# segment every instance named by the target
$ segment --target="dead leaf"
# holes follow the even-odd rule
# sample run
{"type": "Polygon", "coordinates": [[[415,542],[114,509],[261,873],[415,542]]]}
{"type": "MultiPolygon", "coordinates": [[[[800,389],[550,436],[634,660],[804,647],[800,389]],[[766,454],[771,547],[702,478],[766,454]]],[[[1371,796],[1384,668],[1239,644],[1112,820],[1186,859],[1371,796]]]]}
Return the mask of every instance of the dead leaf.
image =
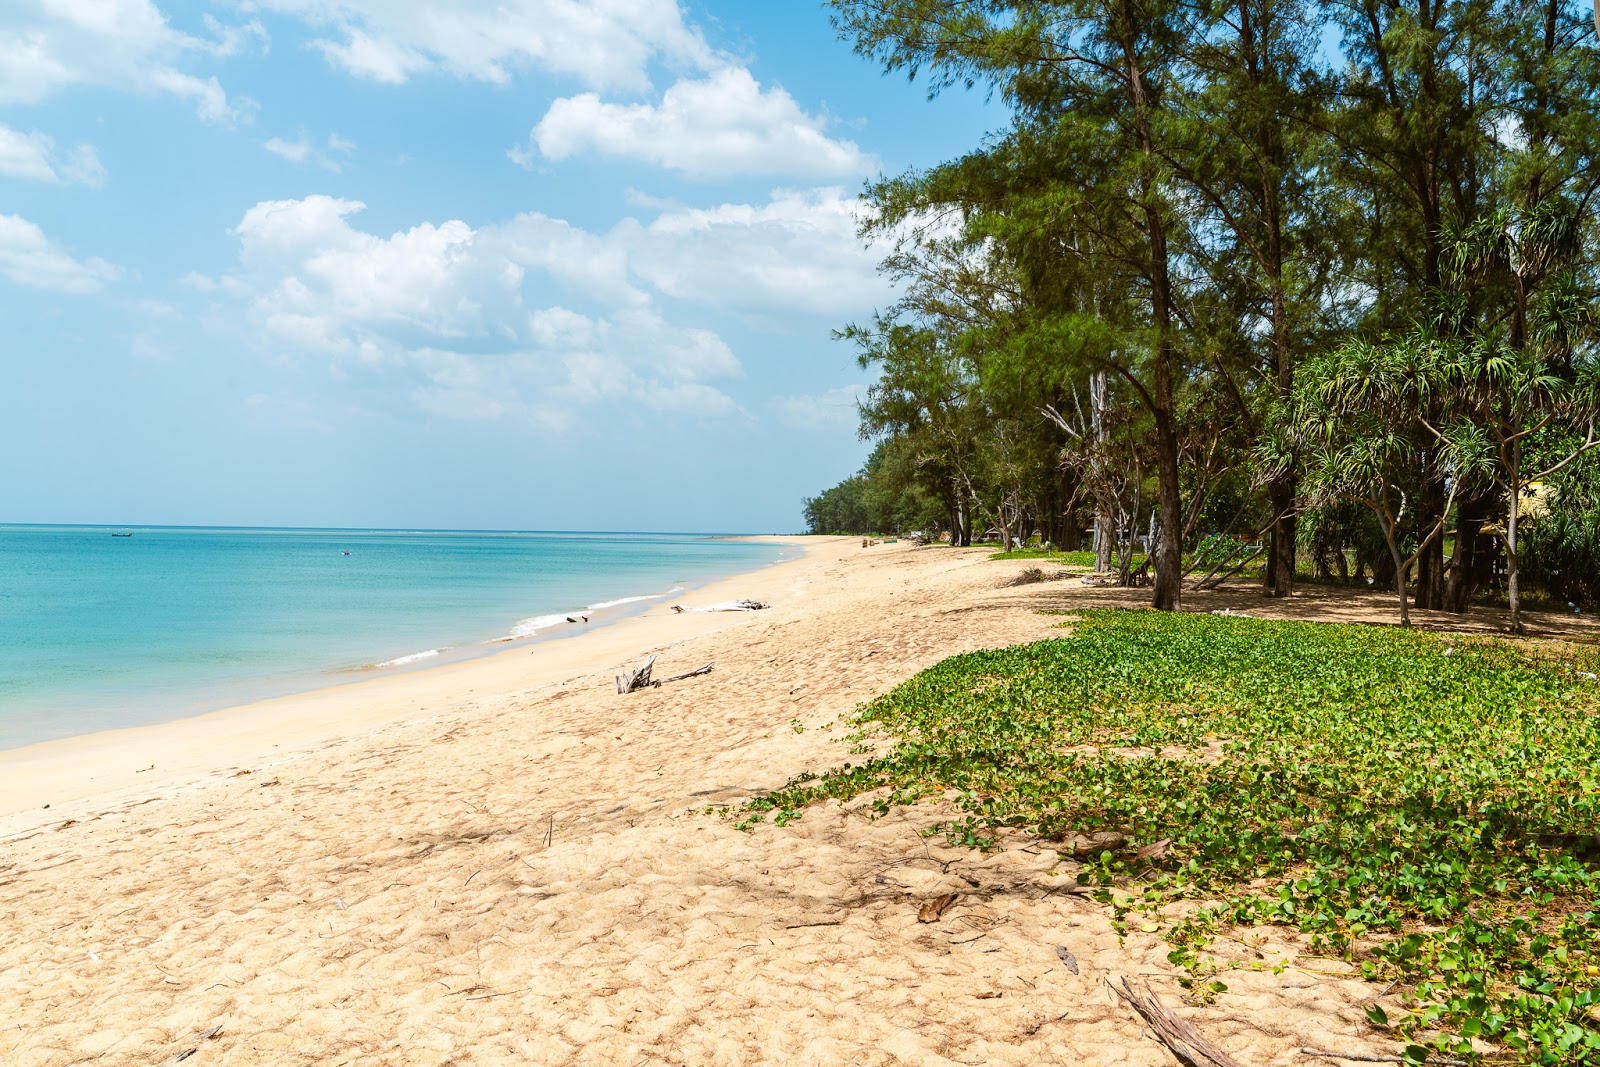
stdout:
{"type": "Polygon", "coordinates": [[[1126,843],[1126,835],[1113,831],[1105,831],[1087,835],[1075,835],[1066,842],[1070,854],[1077,856],[1090,856],[1121,849],[1126,843]]]}
{"type": "Polygon", "coordinates": [[[1071,973],[1075,975],[1079,974],[1079,966],[1073,953],[1063,946],[1055,946],[1055,952],[1071,973]]]}
{"type": "Polygon", "coordinates": [[[1169,851],[1172,843],[1171,838],[1167,838],[1141,847],[1134,853],[1137,860],[1159,861],[1165,858],[1169,851]]]}
{"type": "Polygon", "coordinates": [[[975,994],[975,999],[983,1000],[1000,998],[1002,994],[997,992],[989,991],[975,994]]]}
{"type": "Polygon", "coordinates": [[[953,893],[948,893],[935,898],[923,904],[918,913],[918,923],[932,923],[938,921],[951,904],[957,899],[957,895],[953,893]]]}

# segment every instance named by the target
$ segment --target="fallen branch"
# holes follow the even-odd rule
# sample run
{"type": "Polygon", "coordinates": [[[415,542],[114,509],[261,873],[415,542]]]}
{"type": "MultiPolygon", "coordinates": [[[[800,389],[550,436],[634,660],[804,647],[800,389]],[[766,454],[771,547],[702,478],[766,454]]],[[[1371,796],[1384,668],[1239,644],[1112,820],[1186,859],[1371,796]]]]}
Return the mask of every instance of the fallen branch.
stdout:
{"type": "Polygon", "coordinates": [[[702,675],[710,673],[713,669],[713,664],[709,663],[692,671],[677,675],[650,683],[656,686],[702,675]]]}
{"type": "MultiPolygon", "coordinates": [[[[1380,1063],[1412,1063],[1417,1062],[1398,1055],[1379,1055],[1329,1052],[1301,1047],[1298,1051],[1303,1055],[1326,1058],[1380,1063]]],[[[1453,1059],[1437,1059],[1431,1058],[1421,1062],[1425,1065],[1441,1065],[1441,1067],[1469,1067],[1468,1061],[1453,1059]]]]}
{"type": "Polygon", "coordinates": [[[657,656],[653,655],[638,669],[616,676],[617,690],[619,694],[624,694],[710,673],[714,665],[709,663],[692,671],[662,679],[652,679],[651,672],[657,656]]]}
{"type": "Polygon", "coordinates": [[[616,680],[618,694],[624,694],[651,686],[651,671],[657,656],[651,655],[640,668],[618,676],[616,680]]]}
{"type": "Polygon", "coordinates": [[[1242,570],[1256,559],[1262,555],[1267,547],[1264,543],[1256,547],[1255,551],[1243,559],[1225,573],[1218,576],[1216,570],[1196,584],[1192,588],[1197,591],[1215,589],[1242,570]]]}
{"type": "Polygon", "coordinates": [[[1238,1062],[1211,1044],[1190,1024],[1167,1009],[1146,983],[1143,994],[1136,992],[1124,975],[1120,987],[1108,979],[1107,983],[1119,997],[1128,1003],[1150,1026],[1154,1034],[1180,1061],[1193,1067],[1243,1067],[1238,1062]]]}
{"type": "Polygon", "coordinates": [[[733,611],[752,611],[770,609],[770,604],[765,601],[745,599],[736,599],[698,607],[686,608],[679,605],[673,605],[672,610],[676,613],[681,614],[687,612],[701,613],[733,611]]]}

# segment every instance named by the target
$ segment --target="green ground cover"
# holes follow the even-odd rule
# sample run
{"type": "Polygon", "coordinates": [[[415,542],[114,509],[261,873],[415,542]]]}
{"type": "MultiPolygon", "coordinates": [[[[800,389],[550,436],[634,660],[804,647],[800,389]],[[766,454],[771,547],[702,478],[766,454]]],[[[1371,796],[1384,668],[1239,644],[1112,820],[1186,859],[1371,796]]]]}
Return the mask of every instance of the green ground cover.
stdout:
{"type": "MultiPolygon", "coordinates": [[[[990,558],[994,560],[1042,560],[1053,561],[1067,567],[1093,569],[1096,561],[1095,554],[1091,551],[1067,552],[1034,548],[1023,548],[1010,551],[993,553],[990,558]]],[[[1143,554],[1134,556],[1133,566],[1137,567],[1143,560],[1143,554]]]]}
{"type": "Polygon", "coordinates": [[[1434,1051],[1477,1059],[1470,1037],[1521,1060],[1553,1064],[1600,1063],[1600,917],[1595,902],[1600,860],[1600,693],[1591,664],[1497,640],[1453,638],[1395,629],[1102,609],[1081,614],[1063,639],[952,657],[859,709],[852,719],[858,751],[875,742],[882,753],[819,778],[807,774],[750,807],[787,821],[809,802],[885,788],[879,810],[954,792],[961,815],[937,827],[953,842],[984,849],[1004,827],[1060,838],[1102,831],[1125,833],[1127,845],[1086,865],[1080,875],[1123,923],[1158,924],[1199,996],[1226,990],[1208,945],[1229,927],[1276,923],[1304,931],[1315,951],[1344,958],[1374,981],[1395,982],[1403,1009],[1369,1013],[1417,1061],[1434,1051]],[[1139,859],[1136,849],[1169,840],[1159,859],[1139,859]],[[1166,749],[1160,757],[1108,749],[1166,749]]]}

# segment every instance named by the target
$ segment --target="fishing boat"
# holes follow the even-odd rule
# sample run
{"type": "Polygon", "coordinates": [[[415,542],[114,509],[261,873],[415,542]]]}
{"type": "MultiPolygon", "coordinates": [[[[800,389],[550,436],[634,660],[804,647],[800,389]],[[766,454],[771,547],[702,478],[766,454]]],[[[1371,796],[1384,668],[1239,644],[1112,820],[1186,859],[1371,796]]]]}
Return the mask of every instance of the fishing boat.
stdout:
{"type": "Polygon", "coordinates": [[[131,538],[134,534],[131,532],[112,532],[111,537],[131,538]]]}

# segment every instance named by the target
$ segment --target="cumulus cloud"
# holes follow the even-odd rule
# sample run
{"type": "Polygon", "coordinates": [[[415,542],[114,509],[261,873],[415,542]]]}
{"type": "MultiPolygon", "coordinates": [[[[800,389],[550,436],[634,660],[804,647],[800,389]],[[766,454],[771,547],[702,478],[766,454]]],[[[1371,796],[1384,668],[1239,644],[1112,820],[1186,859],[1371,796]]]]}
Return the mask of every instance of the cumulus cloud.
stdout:
{"type": "Polygon", "coordinates": [[[739,361],[715,332],[667,322],[626,279],[626,256],[607,238],[534,213],[477,229],[460,220],[425,222],[385,237],[363,231],[349,221],[365,208],[360,202],[318,195],[297,200],[264,201],[249,209],[232,232],[239,242],[240,270],[217,281],[193,277],[189,287],[245,299],[255,322],[291,350],[331,356],[341,372],[410,375],[414,402],[432,412],[453,417],[493,418],[520,415],[555,425],[570,418],[578,406],[626,396],[667,409],[726,415],[739,409],[714,383],[740,375],[739,361]],[[601,315],[583,314],[554,301],[562,284],[605,299],[611,307],[601,315]]]}
{"type": "Polygon", "coordinates": [[[15,215],[0,214],[0,274],[19,284],[66,293],[91,293],[99,291],[105,283],[118,277],[119,273],[111,264],[100,258],[77,259],[53,243],[36,224],[15,215]]]}
{"type": "Polygon", "coordinates": [[[698,32],[686,25],[678,0],[458,0],[446,5],[432,0],[259,0],[260,7],[298,17],[326,34],[312,43],[331,63],[353,75],[382,83],[399,84],[418,74],[437,72],[504,85],[517,69],[527,67],[573,76],[594,87],[642,90],[649,85],[648,67],[657,60],[682,69],[707,69],[715,57],[698,32]]]}
{"type": "Polygon", "coordinates": [[[194,56],[221,57],[237,51],[248,36],[264,34],[258,23],[226,28],[209,17],[205,21],[211,37],[199,37],[175,30],[151,0],[117,0],[108,3],[85,0],[15,0],[0,11],[0,104],[35,103],[62,89],[77,85],[100,85],[123,90],[168,94],[190,101],[204,120],[218,122],[236,118],[238,109],[214,77],[201,77],[182,68],[194,56]]]}
{"type": "Polygon", "coordinates": [[[875,268],[884,251],[865,246],[857,236],[859,201],[836,188],[805,191],[779,191],[765,204],[728,203],[708,208],[683,208],[664,211],[637,234],[631,265],[634,272],[663,294],[761,318],[781,311],[836,319],[864,312],[887,298],[890,290],[875,268]]]}
{"type": "MultiPolygon", "coordinates": [[[[544,158],[558,161],[588,153],[639,160],[698,178],[714,178],[740,174],[838,177],[863,173],[876,165],[853,141],[831,139],[825,131],[826,119],[807,114],[782,87],[763,88],[746,68],[726,66],[704,78],[681,80],[666,90],[658,104],[620,104],[603,102],[597,93],[588,93],[555,101],[532,131],[531,143],[544,158]]],[[[534,157],[527,151],[512,157],[527,162],[534,157]]]]}
{"type": "Polygon", "coordinates": [[[25,134],[0,123],[0,176],[4,176],[63,184],[80,184],[97,187],[105,182],[106,173],[92,145],[84,144],[63,152],[57,150],[53,139],[46,134],[35,132],[25,134]]]}

